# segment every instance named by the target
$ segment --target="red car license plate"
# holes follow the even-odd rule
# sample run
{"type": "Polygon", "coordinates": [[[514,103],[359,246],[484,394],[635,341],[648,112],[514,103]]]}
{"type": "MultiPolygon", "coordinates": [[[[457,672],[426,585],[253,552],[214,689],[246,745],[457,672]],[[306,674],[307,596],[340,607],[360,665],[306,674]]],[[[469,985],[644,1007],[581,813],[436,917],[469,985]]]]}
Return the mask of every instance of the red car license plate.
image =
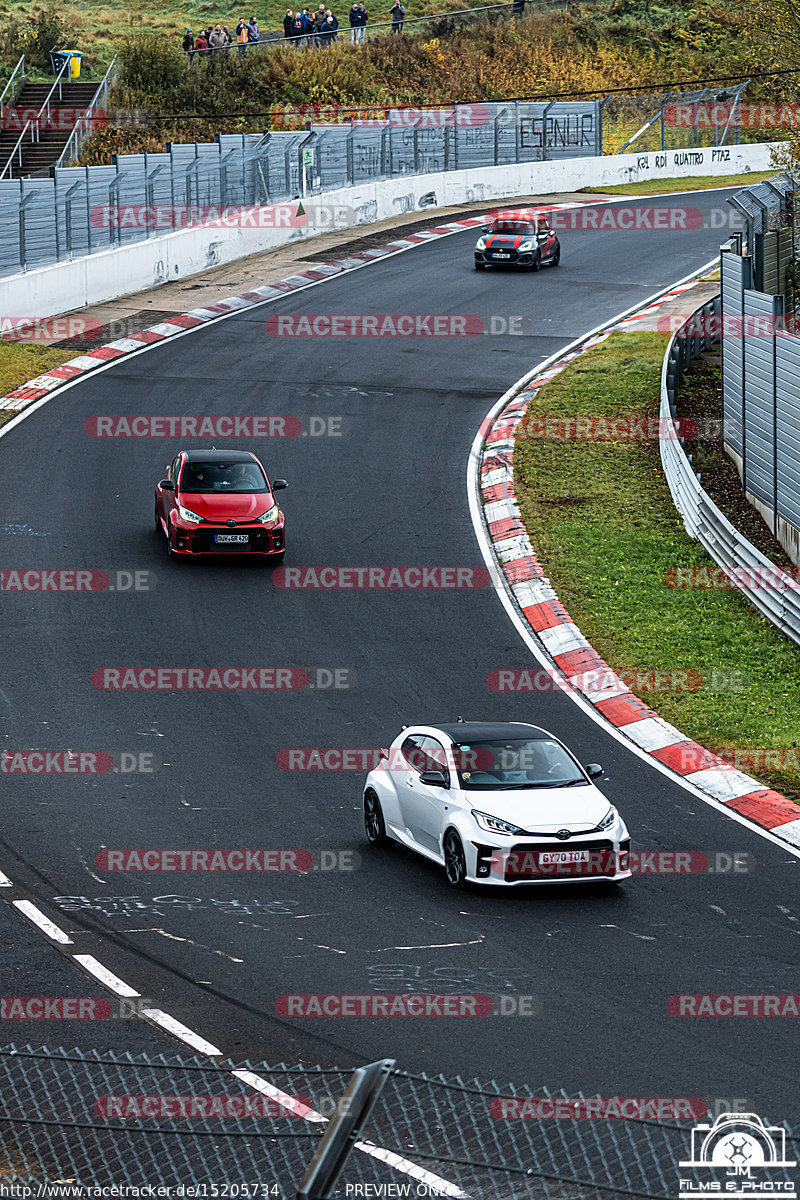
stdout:
{"type": "Polygon", "coordinates": [[[249,534],[217,534],[213,537],[216,545],[249,544],[249,534]]]}

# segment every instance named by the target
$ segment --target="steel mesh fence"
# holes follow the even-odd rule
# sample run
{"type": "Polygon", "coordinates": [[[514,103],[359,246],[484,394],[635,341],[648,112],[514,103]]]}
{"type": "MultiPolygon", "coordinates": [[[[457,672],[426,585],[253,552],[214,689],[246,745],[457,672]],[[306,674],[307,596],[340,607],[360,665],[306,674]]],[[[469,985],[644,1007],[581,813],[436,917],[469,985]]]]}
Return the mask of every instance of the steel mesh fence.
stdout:
{"type": "MultiPolygon", "coordinates": [[[[168,1055],[150,1057],[9,1045],[0,1050],[0,1196],[8,1183],[51,1184],[65,1180],[80,1186],[224,1185],[231,1196],[257,1195],[291,1197],[349,1080],[349,1070],[239,1064],[168,1055]]],[[[430,1078],[395,1070],[348,1161],[335,1196],[382,1193],[355,1190],[354,1185],[385,1185],[384,1195],[452,1195],[484,1200],[578,1200],[615,1195],[666,1198],[676,1195],[679,1167],[690,1146],[689,1123],[643,1119],[593,1120],[501,1119],[503,1096],[540,1103],[564,1098],[564,1093],[518,1086],[430,1078]]],[[[698,1178],[693,1168],[680,1167],[680,1177],[698,1178]]],[[[787,1145],[796,1150],[798,1139],[788,1130],[787,1145]]],[[[777,1170],[773,1178],[791,1178],[777,1170]]]]}

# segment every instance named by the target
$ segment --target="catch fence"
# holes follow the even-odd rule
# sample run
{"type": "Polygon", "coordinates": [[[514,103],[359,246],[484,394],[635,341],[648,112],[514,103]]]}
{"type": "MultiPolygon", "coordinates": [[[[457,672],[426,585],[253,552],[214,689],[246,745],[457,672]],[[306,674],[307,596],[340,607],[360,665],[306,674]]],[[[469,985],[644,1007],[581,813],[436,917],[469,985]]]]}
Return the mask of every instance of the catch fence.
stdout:
{"type": "MultiPolygon", "coordinates": [[[[5,1184],[69,1181],[82,1186],[204,1185],[229,1188],[218,1195],[294,1198],[298,1183],[349,1080],[348,1070],[239,1064],[168,1055],[150,1057],[11,1046],[0,1049],[0,1194],[5,1184]],[[291,1097],[297,1097],[310,1108],[293,1115],[291,1097]],[[275,1191],[245,1190],[266,1184],[275,1191]],[[176,1116],[179,1097],[185,1105],[176,1116]]],[[[353,1184],[385,1186],[360,1195],[446,1195],[474,1200],[592,1200],[620,1195],[673,1200],[680,1179],[702,1179],[704,1171],[678,1165],[690,1156],[692,1119],[563,1119],[577,1107],[564,1104],[565,1094],[505,1084],[431,1078],[394,1069],[349,1160],[334,1196],[356,1195],[353,1184]]],[[[798,1138],[787,1130],[787,1149],[798,1150],[798,1138]]],[[[775,1169],[770,1178],[789,1180],[786,1169],[775,1169]]]]}

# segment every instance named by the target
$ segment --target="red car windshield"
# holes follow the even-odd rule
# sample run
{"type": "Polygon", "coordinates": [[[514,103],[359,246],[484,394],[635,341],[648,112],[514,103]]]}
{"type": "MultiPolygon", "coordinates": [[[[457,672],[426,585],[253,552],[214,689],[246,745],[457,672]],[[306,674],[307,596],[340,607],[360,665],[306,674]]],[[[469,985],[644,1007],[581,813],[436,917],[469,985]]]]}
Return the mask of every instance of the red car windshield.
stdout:
{"type": "Polygon", "coordinates": [[[266,493],[269,489],[265,475],[257,463],[240,460],[228,463],[217,461],[209,462],[191,461],[184,464],[179,487],[179,492],[192,494],[211,493],[266,493]]]}

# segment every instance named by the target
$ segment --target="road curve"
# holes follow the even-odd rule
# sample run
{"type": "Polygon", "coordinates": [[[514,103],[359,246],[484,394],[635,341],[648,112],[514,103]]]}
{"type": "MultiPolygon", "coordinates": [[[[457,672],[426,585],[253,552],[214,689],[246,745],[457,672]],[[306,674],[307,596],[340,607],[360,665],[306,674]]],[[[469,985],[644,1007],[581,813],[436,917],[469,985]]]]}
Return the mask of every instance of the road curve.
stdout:
{"type": "MultiPolygon", "coordinates": [[[[488,690],[487,673],[532,661],[493,591],[320,591],[278,589],[270,571],[247,566],[168,563],[151,527],[152,485],[177,448],[175,441],[90,438],[83,425],[93,414],[278,413],[341,419],[342,434],[246,443],[291,484],[285,499],[290,565],[478,565],[481,561],[464,494],[465,461],[476,429],[499,393],[536,362],[714,256],[720,232],[702,228],[683,232],[575,232],[562,235],[562,267],[533,276],[473,272],[470,233],[454,235],[169,342],[84,380],[0,438],[7,522],[2,538],[3,566],[152,570],[158,585],[149,592],[5,596],[2,747],[148,752],[162,765],[153,775],[5,779],[2,867],[61,914],[77,945],[235,1058],[348,1065],[391,1054],[406,1068],[616,1095],[746,1098],[749,1108],[792,1122],[799,1105],[784,1065],[797,1046],[790,1021],[679,1020],[667,1014],[667,997],[680,992],[792,992],[795,980],[797,858],[711,809],[629,752],[562,694],[517,698],[488,690]],[[640,848],[749,852],[758,862],[754,876],[636,878],[616,895],[592,888],[461,894],[449,891],[439,870],[401,850],[371,852],[361,839],[359,773],[281,771],[276,756],[287,747],[383,745],[405,722],[456,716],[540,721],[608,772],[602,786],[621,808],[640,848]],[[100,847],[216,847],[354,849],[362,855],[360,870],[306,875],[111,875],[93,866],[100,847]],[[275,1010],[280,994],[372,991],[531,994],[541,1006],[535,1019],[286,1019],[275,1010]],[[277,692],[108,692],[92,686],[94,668],[128,666],[344,667],[354,675],[354,687],[277,692]],[[263,326],[268,314],[449,313],[523,318],[524,336],[326,339],[268,337],[263,326]]],[[[706,212],[723,204],[720,192],[686,200],[706,212]]]]}

